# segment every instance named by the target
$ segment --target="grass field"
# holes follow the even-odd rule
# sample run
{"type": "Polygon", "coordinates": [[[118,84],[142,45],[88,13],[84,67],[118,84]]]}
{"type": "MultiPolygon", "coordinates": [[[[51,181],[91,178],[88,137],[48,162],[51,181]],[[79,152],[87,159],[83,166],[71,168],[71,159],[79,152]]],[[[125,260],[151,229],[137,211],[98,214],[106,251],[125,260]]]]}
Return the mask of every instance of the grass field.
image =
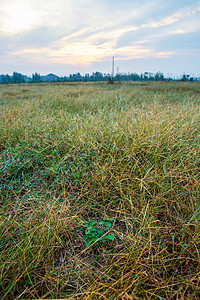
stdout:
{"type": "Polygon", "coordinates": [[[164,83],[127,83],[108,85],[104,83],[82,84],[12,85],[0,87],[0,228],[0,299],[167,299],[200,299],[200,194],[199,186],[200,172],[200,83],[164,83]]]}

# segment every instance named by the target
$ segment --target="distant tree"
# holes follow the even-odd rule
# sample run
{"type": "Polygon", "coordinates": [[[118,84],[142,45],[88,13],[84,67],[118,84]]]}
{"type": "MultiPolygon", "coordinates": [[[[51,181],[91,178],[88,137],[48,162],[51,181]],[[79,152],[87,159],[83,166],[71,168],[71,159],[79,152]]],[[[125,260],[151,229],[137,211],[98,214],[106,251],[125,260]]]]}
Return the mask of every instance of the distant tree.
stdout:
{"type": "Polygon", "coordinates": [[[8,74],[6,75],[2,75],[2,84],[7,84],[12,83],[12,79],[8,74]]]}
{"type": "Polygon", "coordinates": [[[188,81],[190,76],[191,75],[185,74],[183,74],[181,80],[182,81],[188,81]]]}
{"type": "Polygon", "coordinates": [[[148,80],[153,81],[155,80],[155,77],[153,73],[149,72],[148,75],[148,80]]]}
{"type": "Polygon", "coordinates": [[[122,74],[118,73],[115,75],[115,81],[120,82],[121,82],[121,75],[122,74]]]}
{"type": "Polygon", "coordinates": [[[142,72],[140,75],[140,79],[142,82],[144,78],[142,72]]]}
{"type": "Polygon", "coordinates": [[[144,81],[147,81],[148,79],[148,72],[145,72],[143,76],[144,81]]]}
{"type": "Polygon", "coordinates": [[[160,72],[160,71],[156,73],[155,78],[156,81],[163,81],[164,80],[164,76],[162,72],[160,72]]]}
{"type": "Polygon", "coordinates": [[[83,78],[82,77],[80,73],[79,72],[75,74],[75,81],[82,81],[83,78]]]}
{"type": "Polygon", "coordinates": [[[94,72],[96,73],[93,72],[91,76],[91,81],[103,81],[103,74],[100,72],[94,72]]]}
{"type": "Polygon", "coordinates": [[[114,82],[127,81],[162,81],[166,80],[171,81],[175,80],[178,81],[190,81],[199,80],[199,77],[193,77],[193,75],[189,75],[184,73],[181,77],[173,78],[172,75],[165,78],[162,72],[158,71],[157,73],[145,72],[140,74],[134,73],[118,73],[113,77],[108,73],[102,73],[97,71],[90,74],[86,73],[83,77],[79,72],[75,74],[71,74],[68,76],[60,77],[54,74],[50,74],[42,76],[37,73],[32,74],[32,77],[29,77],[20,73],[14,72],[12,76],[6,75],[0,75],[0,83],[4,84],[13,83],[24,83],[35,82],[33,83],[44,82],[88,82],[92,81],[97,82],[102,81],[107,82],[112,85],[114,82]]]}
{"type": "Polygon", "coordinates": [[[37,83],[41,82],[41,78],[40,74],[36,73],[34,74],[32,74],[32,78],[31,82],[36,83],[37,83]]]}
{"type": "Polygon", "coordinates": [[[20,73],[14,72],[13,73],[13,83],[24,83],[25,82],[24,77],[25,76],[20,73]]]}
{"type": "Polygon", "coordinates": [[[83,80],[85,82],[86,82],[90,81],[90,77],[89,73],[88,73],[84,75],[83,80]]]}
{"type": "Polygon", "coordinates": [[[140,80],[140,76],[136,73],[132,73],[129,75],[129,79],[132,81],[136,81],[140,80]]]}
{"type": "Polygon", "coordinates": [[[70,74],[68,78],[69,81],[72,82],[78,82],[83,81],[84,76],[83,78],[79,72],[75,74],[70,74]]]}

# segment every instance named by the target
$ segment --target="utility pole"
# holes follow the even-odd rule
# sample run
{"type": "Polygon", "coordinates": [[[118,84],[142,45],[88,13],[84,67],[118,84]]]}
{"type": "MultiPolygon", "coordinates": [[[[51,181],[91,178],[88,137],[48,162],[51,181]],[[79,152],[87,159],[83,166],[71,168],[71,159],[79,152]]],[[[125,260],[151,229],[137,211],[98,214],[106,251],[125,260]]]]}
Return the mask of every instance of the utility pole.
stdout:
{"type": "Polygon", "coordinates": [[[113,55],[112,64],[112,80],[114,77],[114,57],[113,55]]]}
{"type": "Polygon", "coordinates": [[[114,55],[112,58],[112,65],[111,76],[109,76],[108,80],[108,84],[113,84],[114,82],[114,55]]]}

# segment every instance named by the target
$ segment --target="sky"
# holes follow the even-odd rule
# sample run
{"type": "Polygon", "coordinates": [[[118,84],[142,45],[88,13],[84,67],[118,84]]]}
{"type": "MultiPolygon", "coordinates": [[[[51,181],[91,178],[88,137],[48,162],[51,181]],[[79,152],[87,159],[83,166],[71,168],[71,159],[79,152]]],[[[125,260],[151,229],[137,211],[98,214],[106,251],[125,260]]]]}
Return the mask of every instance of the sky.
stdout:
{"type": "Polygon", "coordinates": [[[150,72],[154,73],[158,71],[175,76],[185,73],[197,76],[200,72],[200,0],[194,0],[82,0],[0,0],[0,74],[10,74],[14,71],[29,75],[36,72],[42,75],[52,73],[62,76],[78,72],[82,74],[96,72],[111,73],[112,56],[115,56],[115,70],[121,72],[139,73],[150,72]]]}

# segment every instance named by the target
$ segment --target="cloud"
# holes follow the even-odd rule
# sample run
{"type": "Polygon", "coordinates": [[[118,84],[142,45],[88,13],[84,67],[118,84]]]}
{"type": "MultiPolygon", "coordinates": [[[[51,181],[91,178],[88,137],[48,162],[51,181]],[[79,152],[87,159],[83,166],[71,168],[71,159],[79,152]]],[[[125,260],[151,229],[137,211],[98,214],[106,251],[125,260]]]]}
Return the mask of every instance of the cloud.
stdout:
{"type": "Polygon", "coordinates": [[[195,41],[198,40],[198,36],[200,28],[199,18],[200,16],[200,7],[196,6],[195,9],[192,5],[192,7],[186,9],[182,9],[175,13],[164,18],[155,18],[149,22],[144,23],[139,26],[136,31],[127,31],[119,38],[117,42],[116,47],[120,47],[131,44],[130,43],[131,40],[133,44],[142,45],[148,47],[152,47],[155,51],[159,51],[158,55],[160,55],[159,53],[169,53],[170,56],[178,50],[178,43],[176,50],[173,46],[174,42],[176,42],[176,36],[182,34],[182,40],[181,49],[187,48],[187,41],[184,45],[184,35],[195,32],[196,40],[194,40],[194,43],[197,44],[195,41]],[[165,38],[168,40],[168,44],[164,43],[165,38]]]}
{"type": "Polygon", "coordinates": [[[62,67],[62,65],[88,68],[98,62],[102,63],[109,60],[114,55],[118,61],[124,62],[139,59],[167,59],[177,55],[182,50],[182,54],[188,53],[189,45],[195,50],[199,48],[198,37],[200,29],[199,19],[200,15],[200,1],[186,0],[169,1],[155,0],[139,2],[134,0],[104,0],[100,1],[84,0],[59,0],[55,1],[35,0],[7,0],[2,3],[0,9],[0,58],[3,66],[20,62],[28,65],[33,63],[43,66],[53,65],[62,67]]]}

